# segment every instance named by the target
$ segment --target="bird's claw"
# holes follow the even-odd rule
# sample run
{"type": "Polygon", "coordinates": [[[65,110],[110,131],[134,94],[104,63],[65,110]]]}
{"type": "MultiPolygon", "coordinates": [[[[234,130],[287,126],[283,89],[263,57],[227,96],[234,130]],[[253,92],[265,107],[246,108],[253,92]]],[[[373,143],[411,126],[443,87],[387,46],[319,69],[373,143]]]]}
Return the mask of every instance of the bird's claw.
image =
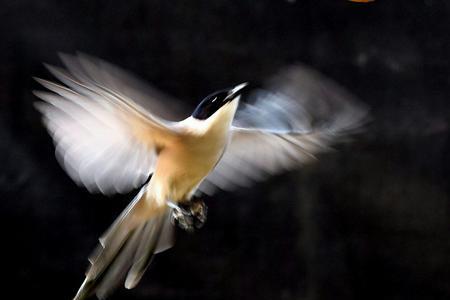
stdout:
{"type": "Polygon", "coordinates": [[[171,218],[172,224],[176,225],[182,229],[187,231],[192,232],[203,227],[207,219],[207,207],[203,200],[196,199],[185,203],[177,205],[171,202],[169,205],[173,210],[171,218]]]}

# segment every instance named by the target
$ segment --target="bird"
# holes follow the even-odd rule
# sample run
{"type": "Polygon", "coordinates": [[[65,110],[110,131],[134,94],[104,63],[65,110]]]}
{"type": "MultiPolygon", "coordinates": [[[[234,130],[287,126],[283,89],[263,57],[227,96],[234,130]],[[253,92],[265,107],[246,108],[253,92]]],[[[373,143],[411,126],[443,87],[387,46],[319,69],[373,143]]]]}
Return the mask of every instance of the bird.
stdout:
{"type": "Polygon", "coordinates": [[[139,188],[137,195],[99,239],[99,244],[89,258],[90,266],[74,300],[81,300],[94,295],[103,300],[122,284],[128,289],[135,288],[155,255],[174,246],[174,223],[187,230],[201,227],[206,219],[205,203],[194,201],[202,194],[211,195],[218,190],[231,191],[239,187],[246,187],[271,175],[298,168],[310,161],[314,161],[319,153],[329,151],[334,143],[344,140],[362,127],[367,119],[367,108],[343,87],[316,71],[300,63],[286,66],[260,86],[251,89],[247,82],[212,93],[204,98],[193,111],[184,103],[167,95],[123,69],[101,59],[80,53],[76,54],[60,54],[63,67],[45,65],[58,82],[35,78],[47,91],[33,91],[40,100],[34,104],[41,113],[43,121],[54,141],[56,158],[68,174],[76,183],[92,192],[98,192],[106,195],[126,193],[139,188]],[[245,93],[246,102],[240,100],[245,93]]]}

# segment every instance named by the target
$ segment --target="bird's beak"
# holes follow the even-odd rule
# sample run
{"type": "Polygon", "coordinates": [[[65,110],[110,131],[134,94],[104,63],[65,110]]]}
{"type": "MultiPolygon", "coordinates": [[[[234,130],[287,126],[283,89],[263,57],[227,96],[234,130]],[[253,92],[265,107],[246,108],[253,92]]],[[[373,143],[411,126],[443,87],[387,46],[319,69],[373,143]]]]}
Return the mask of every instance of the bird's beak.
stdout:
{"type": "Polygon", "coordinates": [[[241,84],[240,84],[236,86],[231,89],[230,90],[228,95],[226,98],[226,100],[231,101],[237,97],[237,96],[241,94],[243,89],[248,85],[248,82],[246,82],[241,84]]]}

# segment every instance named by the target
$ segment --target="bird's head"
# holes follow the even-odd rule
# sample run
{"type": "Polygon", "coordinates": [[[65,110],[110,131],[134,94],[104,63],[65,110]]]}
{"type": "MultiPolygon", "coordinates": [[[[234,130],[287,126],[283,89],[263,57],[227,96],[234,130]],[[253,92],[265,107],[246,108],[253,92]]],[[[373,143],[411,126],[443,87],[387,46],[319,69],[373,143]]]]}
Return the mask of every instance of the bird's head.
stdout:
{"type": "Polygon", "coordinates": [[[242,90],[249,84],[247,83],[242,83],[230,89],[221,90],[209,95],[203,99],[197,107],[192,114],[192,117],[198,120],[206,120],[217,115],[223,114],[230,115],[231,119],[233,117],[237,107],[242,90]]]}

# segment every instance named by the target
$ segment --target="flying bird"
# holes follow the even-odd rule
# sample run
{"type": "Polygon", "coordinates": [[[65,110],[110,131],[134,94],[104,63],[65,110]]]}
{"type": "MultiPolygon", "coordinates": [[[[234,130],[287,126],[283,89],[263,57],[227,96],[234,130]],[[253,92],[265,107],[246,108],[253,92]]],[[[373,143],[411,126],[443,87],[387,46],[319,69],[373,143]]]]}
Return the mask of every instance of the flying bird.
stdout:
{"type": "Polygon", "coordinates": [[[125,193],[140,187],[140,191],[99,240],[99,244],[89,259],[90,265],[84,281],[74,299],[81,300],[93,294],[105,299],[120,283],[129,289],[136,286],[155,255],[173,246],[174,223],[187,230],[201,227],[206,220],[206,205],[196,200],[199,193],[212,194],[218,189],[231,190],[263,179],[270,175],[296,168],[314,159],[316,154],[330,149],[331,144],[359,128],[365,120],[367,110],[349,93],[337,84],[303,65],[289,66],[270,78],[265,85],[250,92],[246,83],[215,92],[204,98],[191,114],[183,103],[166,95],[123,70],[102,60],[82,54],[74,55],[63,54],[61,58],[65,67],[46,66],[60,83],[35,78],[47,91],[33,91],[42,100],[35,105],[43,116],[43,121],[54,140],[57,159],[72,179],[92,192],[100,192],[104,194],[125,193]],[[245,89],[249,101],[239,103],[245,89]]]}

